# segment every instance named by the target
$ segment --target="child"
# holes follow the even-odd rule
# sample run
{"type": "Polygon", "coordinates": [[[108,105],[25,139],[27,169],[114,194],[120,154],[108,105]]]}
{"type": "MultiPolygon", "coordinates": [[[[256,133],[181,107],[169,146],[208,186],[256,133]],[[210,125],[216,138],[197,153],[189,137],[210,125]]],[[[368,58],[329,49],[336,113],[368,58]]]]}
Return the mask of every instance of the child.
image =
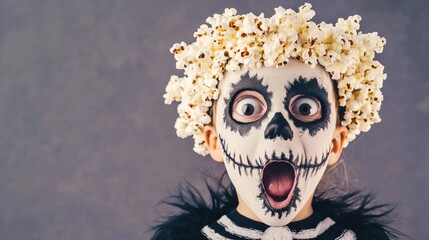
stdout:
{"type": "Polygon", "coordinates": [[[315,14],[310,4],[304,4],[297,12],[279,7],[271,18],[250,14],[238,16],[235,9],[226,9],[223,15],[216,14],[207,20],[208,25],[202,25],[194,35],[196,41],[189,45],[183,43],[175,44],[171,50],[175,55],[177,68],[184,69],[184,77],[172,76],[164,96],[168,104],[174,101],[180,102],[178,109],[179,116],[175,125],[179,137],[193,136],[195,142],[194,151],[203,155],[210,154],[215,161],[223,162],[233,187],[224,189],[218,192],[210,188],[212,206],[205,206],[199,194],[191,191],[189,200],[183,192],[178,199],[183,202],[172,204],[186,210],[182,214],[172,217],[158,227],[153,239],[388,239],[388,235],[395,236],[376,217],[382,217],[385,213],[371,213],[379,207],[367,208],[369,197],[350,194],[335,200],[315,196],[315,191],[327,167],[336,164],[344,147],[359,134],[369,130],[372,124],[381,121],[378,114],[383,98],[380,89],[385,78],[384,68],[373,56],[382,51],[386,40],[375,33],[365,34],[358,32],[360,17],[356,15],[345,20],[340,18],[335,25],[310,21],[315,14]]]}

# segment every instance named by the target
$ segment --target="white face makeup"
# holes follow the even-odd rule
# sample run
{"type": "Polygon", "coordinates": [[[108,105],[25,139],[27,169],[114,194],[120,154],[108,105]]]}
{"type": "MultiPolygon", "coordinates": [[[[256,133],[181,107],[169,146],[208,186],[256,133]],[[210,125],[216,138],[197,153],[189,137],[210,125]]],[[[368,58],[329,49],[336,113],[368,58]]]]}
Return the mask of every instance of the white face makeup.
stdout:
{"type": "Polygon", "coordinates": [[[271,226],[280,226],[288,224],[300,211],[313,193],[327,166],[327,161],[331,148],[331,141],[336,125],[335,93],[329,76],[320,66],[313,68],[292,58],[288,64],[280,68],[268,68],[254,69],[247,72],[227,72],[219,87],[220,94],[216,107],[216,127],[228,174],[238,193],[244,202],[256,215],[264,223],[271,226]]]}

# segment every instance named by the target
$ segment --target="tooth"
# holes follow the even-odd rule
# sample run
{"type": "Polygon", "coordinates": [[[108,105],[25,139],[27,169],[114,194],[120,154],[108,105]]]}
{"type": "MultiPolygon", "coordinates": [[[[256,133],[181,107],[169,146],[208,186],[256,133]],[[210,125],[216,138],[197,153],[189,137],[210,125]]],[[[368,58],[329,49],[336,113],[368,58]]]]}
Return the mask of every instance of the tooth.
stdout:
{"type": "Polygon", "coordinates": [[[253,167],[252,162],[251,164],[250,160],[248,156],[245,157],[247,157],[247,161],[248,165],[253,167]]]}
{"type": "Polygon", "coordinates": [[[310,169],[309,169],[311,161],[312,163],[312,159],[310,156],[309,160],[307,157],[306,160],[307,160],[306,165],[306,179],[308,177],[310,169]]]}

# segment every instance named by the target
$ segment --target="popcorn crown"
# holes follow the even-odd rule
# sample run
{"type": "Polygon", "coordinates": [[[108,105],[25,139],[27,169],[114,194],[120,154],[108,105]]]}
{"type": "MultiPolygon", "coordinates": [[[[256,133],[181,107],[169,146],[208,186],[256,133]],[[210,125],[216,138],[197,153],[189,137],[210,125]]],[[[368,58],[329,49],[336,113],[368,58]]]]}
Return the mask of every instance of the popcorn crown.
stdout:
{"type": "Polygon", "coordinates": [[[380,90],[387,76],[384,72],[384,66],[374,59],[375,53],[381,53],[386,42],[385,38],[381,37],[375,32],[365,34],[359,31],[361,17],[357,15],[351,16],[346,19],[339,18],[335,25],[322,22],[317,24],[310,20],[316,15],[310,4],[306,3],[300,7],[298,12],[280,7],[275,8],[275,14],[269,18],[265,18],[263,13],[257,16],[252,13],[237,16],[237,11],[233,8],[227,8],[222,15],[216,14],[206,19],[207,24],[203,24],[194,34],[196,41],[189,45],[184,42],[174,44],[170,50],[176,59],[176,69],[184,69],[184,76],[180,77],[175,75],[171,76],[164,95],[166,105],[175,101],[180,102],[177,109],[179,116],[175,123],[177,135],[183,138],[193,135],[194,143],[194,151],[205,156],[208,152],[203,133],[204,126],[210,124],[212,120],[209,114],[210,108],[219,95],[218,84],[222,80],[225,71],[266,67],[283,67],[292,57],[313,67],[320,63],[330,75],[332,79],[337,81],[338,95],[338,105],[346,110],[340,124],[348,129],[347,143],[354,140],[359,133],[368,131],[373,123],[380,122],[379,112],[383,96],[380,90]]]}

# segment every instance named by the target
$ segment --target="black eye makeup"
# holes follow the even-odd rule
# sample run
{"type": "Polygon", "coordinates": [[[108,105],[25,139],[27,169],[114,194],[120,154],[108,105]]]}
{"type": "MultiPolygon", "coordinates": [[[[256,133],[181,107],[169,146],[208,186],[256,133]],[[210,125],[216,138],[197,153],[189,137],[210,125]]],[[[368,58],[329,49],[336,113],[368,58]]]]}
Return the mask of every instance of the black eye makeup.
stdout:
{"type": "Polygon", "coordinates": [[[233,101],[231,114],[233,119],[238,122],[243,123],[249,123],[254,122],[260,119],[265,113],[267,108],[267,104],[263,96],[259,93],[255,91],[250,90],[246,90],[237,94],[237,96],[233,101]]]}
{"type": "Polygon", "coordinates": [[[314,97],[301,94],[297,95],[296,95],[290,100],[289,107],[290,113],[297,119],[300,121],[305,122],[312,122],[317,120],[321,118],[322,116],[322,110],[320,101],[316,98],[314,97]]]}
{"type": "Polygon", "coordinates": [[[227,127],[228,127],[233,131],[239,132],[243,136],[247,135],[252,127],[257,128],[261,127],[261,122],[265,119],[271,107],[271,101],[272,93],[268,91],[268,86],[264,86],[261,79],[259,79],[255,76],[251,78],[247,73],[241,77],[240,81],[235,84],[232,84],[232,89],[229,95],[229,98],[223,98],[227,106],[224,111],[224,115],[223,119],[227,127]]]}
{"type": "Polygon", "coordinates": [[[316,78],[308,80],[301,76],[287,86],[286,87],[286,97],[283,103],[289,114],[289,117],[293,120],[295,125],[303,129],[309,130],[310,135],[313,136],[321,129],[326,128],[329,122],[330,110],[330,104],[328,100],[328,93],[323,87],[319,85],[316,78]]]}

